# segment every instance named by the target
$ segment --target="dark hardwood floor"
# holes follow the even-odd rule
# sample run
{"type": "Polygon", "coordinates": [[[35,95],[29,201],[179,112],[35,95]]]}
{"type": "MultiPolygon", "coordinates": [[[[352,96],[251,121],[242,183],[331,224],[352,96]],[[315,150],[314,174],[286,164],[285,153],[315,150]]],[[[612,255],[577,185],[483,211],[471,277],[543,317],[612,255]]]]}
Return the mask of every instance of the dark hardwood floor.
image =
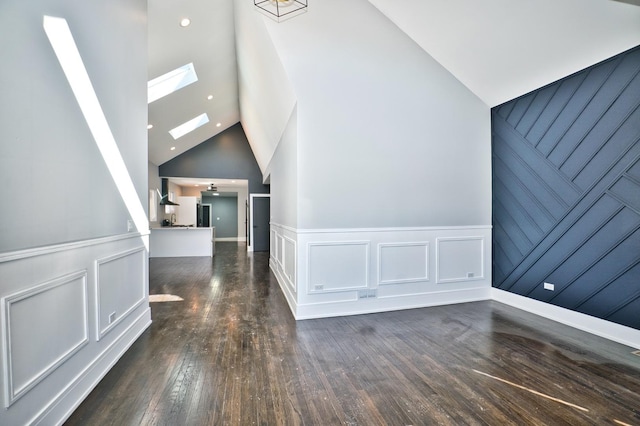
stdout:
{"type": "Polygon", "coordinates": [[[244,244],[220,243],[216,258],[156,258],[150,260],[150,294],[175,294],[185,299],[180,302],[151,303],[153,324],[113,368],[65,424],[72,425],[526,425],[640,425],[640,357],[631,354],[632,349],[491,301],[348,317],[294,321],[276,281],[268,269],[268,253],[246,254],[244,244]]]}

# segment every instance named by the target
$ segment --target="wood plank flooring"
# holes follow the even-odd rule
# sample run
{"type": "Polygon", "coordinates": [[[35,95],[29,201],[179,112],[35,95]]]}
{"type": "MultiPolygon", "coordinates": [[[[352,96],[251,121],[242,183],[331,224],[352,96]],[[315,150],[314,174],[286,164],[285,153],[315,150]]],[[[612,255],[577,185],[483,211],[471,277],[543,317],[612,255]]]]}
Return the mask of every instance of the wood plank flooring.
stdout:
{"type": "Polygon", "coordinates": [[[153,323],[67,421],[66,425],[616,425],[640,425],[640,358],[631,354],[631,349],[492,301],[338,318],[294,321],[276,281],[268,269],[268,253],[246,254],[244,245],[221,243],[215,258],[155,258],[150,260],[150,294],[178,294],[184,301],[151,304],[153,323]]]}

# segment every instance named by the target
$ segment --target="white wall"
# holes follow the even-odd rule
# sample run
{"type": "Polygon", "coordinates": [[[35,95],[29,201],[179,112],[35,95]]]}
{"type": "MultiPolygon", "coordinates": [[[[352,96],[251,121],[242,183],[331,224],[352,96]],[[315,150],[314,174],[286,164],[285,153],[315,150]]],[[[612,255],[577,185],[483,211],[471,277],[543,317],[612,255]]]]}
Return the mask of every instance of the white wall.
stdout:
{"type": "Polygon", "coordinates": [[[260,169],[264,173],[279,142],[295,103],[295,96],[288,80],[287,71],[282,66],[264,25],[263,16],[257,13],[251,2],[239,0],[234,2],[235,8],[236,51],[238,63],[238,76],[241,122],[260,169]]]}
{"type": "MultiPolygon", "coordinates": [[[[140,200],[147,199],[147,170],[136,163],[146,156],[146,144],[131,142],[146,140],[146,129],[140,122],[146,120],[146,106],[130,100],[143,97],[146,90],[139,81],[146,81],[146,68],[137,65],[146,61],[131,56],[133,52],[144,51],[146,36],[144,29],[132,28],[129,34],[135,42],[109,36],[113,31],[109,17],[115,19],[115,7],[104,2],[78,5],[69,9],[66,0],[46,2],[37,1],[28,8],[18,1],[8,0],[0,4],[0,49],[3,53],[3,65],[0,70],[2,84],[0,124],[4,130],[0,150],[0,181],[4,182],[2,195],[13,207],[3,209],[0,225],[0,252],[118,234],[127,231],[127,221],[130,216],[92,136],[43,28],[43,14],[66,17],[102,108],[140,200]],[[104,20],[91,17],[106,15],[104,20]],[[35,202],[48,208],[36,207],[35,202]],[[122,90],[111,90],[115,85],[122,90]]],[[[144,23],[144,19],[137,17],[138,22],[144,23]]]]}
{"type": "Polygon", "coordinates": [[[142,0],[120,0],[85,2],[66,0],[7,0],[0,2],[0,50],[4,59],[0,72],[0,123],[4,132],[0,142],[0,177],[5,204],[0,225],[0,306],[1,394],[0,425],[61,424],[150,323],[148,299],[148,223],[145,217],[148,193],[146,73],[146,2],[142,0]],[[66,20],[126,169],[112,176],[106,168],[110,157],[102,156],[43,27],[44,14],[66,20]],[[128,175],[134,194],[125,203],[114,182],[128,175]]]}
{"type": "Polygon", "coordinates": [[[294,110],[287,124],[286,128],[269,165],[266,170],[270,177],[270,187],[271,191],[270,208],[271,222],[284,226],[296,228],[298,223],[297,218],[298,211],[297,207],[298,203],[298,189],[297,185],[298,177],[297,136],[297,109],[294,110]]]}
{"type": "MultiPolygon", "coordinates": [[[[271,181],[272,204],[270,264],[297,319],[401,309],[490,298],[491,281],[491,243],[490,108],[365,0],[342,1],[328,0],[313,5],[306,13],[279,24],[259,14],[280,60],[265,61],[261,67],[283,67],[298,101],[268,167],[262,171],[271,181]]],[[[258,109],[260,98],[241,98],[243,111],[258,109]]],[[[253,122],[246,120],[249,133],[253,122]]],[[[276,102],[271,107],[285,109],[276,102]]]]}
{"type": "Polygon", "coordinates": [[[503,103],[606,59],[640,44],[640,7],[620,1],[608,0],[547,0],[525,1],[497,0],[459,0],[454,2],[426,0],[405,0],[401,1],[369,0],[485,102],[490,108],[503,103]]]}
{"type": "Polygon", "coordinates": [[[302,229],[404,226],[446,226],[487,225],[491,223],[490,128],[489,108],[412,40],[365,0],[343,2],[328,0],[311,6],[308,12],[282,23],[264,20],[297,97],[298,159],[298,227],[302,229]]]}

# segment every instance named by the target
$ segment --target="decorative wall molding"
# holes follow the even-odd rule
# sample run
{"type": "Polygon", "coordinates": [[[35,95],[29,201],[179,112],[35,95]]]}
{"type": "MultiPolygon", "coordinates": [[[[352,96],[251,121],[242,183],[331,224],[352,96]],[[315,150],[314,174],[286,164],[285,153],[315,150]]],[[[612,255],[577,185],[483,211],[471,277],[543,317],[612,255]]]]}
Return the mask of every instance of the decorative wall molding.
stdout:
{"type": "MultiPolygon", "coordinates": [[[[351,233],[386,233],[403,232],[440,231],[473,230],[480,230],[491,229],[491,225],[474,225],[470,226],[445,226],[423,227],[392,227],[370,228],[330,228],[308,229],[301,229],[290,228],[288,229],[297,234],[318,234],[351,233]]],[[[276,225],[284,228],[282,225],[276,225]]]]}
{"type": "Polygon", "coordinates": [[[7,408],[48,376],[89,342],[88,331],[88,309],[87,270],[81,270],[51,280],[33,287],[2,298],[2,311],[3,367],[5,379],[5,408],[7,408]],[[56,309],[56,317],[42,317],[45,307],[54,304],[62,308],[56,309]],[[68,346],[56,348],[62,340],[55,334],[60,326],[64,328],[68,346]],[[76,325],[79,335],[71,335],[74,327],[64,327],[71,324],[76,325]],[[34,353],[38,346],[45,346],[48,350],[34,353]],[[28,310],[23,306],[30,303],[35,305],[28,310]],[[62,289],[66,286],[74,286],[79,287],[74,289],[62,289]],[[19,342],[14,339],[30,340],[28,342],[19,342]],[[33,339],[37,340],[39,345],[32,345],[33,339]],[[47,332],[47,325],[52,329],[47,332]],[[48,344],[45,339],[52,339],[48,344]],[[51,291],[59,294],[52,295],[51,291]],[[35,311],[40,315],[34,316],[35,311]]]}
{"type": "Polygon", "coordinates": [[[1,424],[61,424],[119,358],[124,351],[150,324],[150,310],[147,303],[148,271],[147,253],[148,236],[132,233],[124,236],[110,237],[23,252],[18,256],[6,257],[0,264],[0,274],[3,284],[0,288],[0,324],[2,351],[2,369],[0,376],[5,410],[0,414],[1,424]],[[99,281],[119,279],[129,284],[117,294],[120,323],[97,341],[100,332],[98,309],[104,306],[104,300],[98,304],[99,281]]]}
{"type": "Polygon", "coordinates": [[[283,256],[283,260],[282,269],[287,282],[291,289],[295,293],[296,291],[296,258],[297,260],[296,252],[297,248],[296,241],[291,238],[285,236],[283,239],[284,243],[283,256]]]}
{"type": "MultiPolygon", "coordinates": [[[[138,307],[145,303],[148,297],[148,290],[145,277],[147,273],[147,258],[145,248],[136,248],[117,253],[94,261],[96,265],[95,269],[96,273],[95,285],[96,289],[95,294],[95,304],[96,340],[100,341],[105,335],[119,324],[138,307]],[[124,312],[118,312],[114,311],[115,317],[111,322],[104,325],[102,323],[102,317],[103,309],[101,296],[105,283],[101,277],[101,271],[106,265],[129,258],[133,259],[138,255],[139,269],[140,276],[135,276],[127,275],[127,279],[131,279],[138,282],[133,284],[141,284],[139,296],[130,306],[124,306],[124,312]]],[[[131,274],[131,268],[125,268],[131,274]]],[[[122,282],[118,282],[114,285],[122,285],[122,282]]],[[[127,286],[127,289],[133,289],[133,286],[127,286]]]]}
{"type": "Polygon", "coordinates": [[[332,242],[308,242],[307,247],[308,271],[307,281],[308,285],[307,294],[348,291],[367,288],[369,281],[369,253],[370,241],[334,241],[332,242]]]}
{"type": "Polygon", "coordinates": [[[270,256],[275,258],[277,254],[277,246],[276,248],[277,241],[277,237],[278,233],[276,231],[272,226],[270,230],[270,256]]]}
{"type": "Polygon", "coordinates": [[[151,324],[150,313],[150,308],[146,307],[122,332],[118,339],[113,339],[83,370],[67,383],[65,387],[62,389],[45,404],[45,408],[27,423],[30,424],[59,424],[66,420],[102,379],[138,338],[151,324]]]}
{"type": "Polygon", "coordinates": [[[129,239],[146,237],[150,235],[150,230],[146,230],[142,232],[135,232],[93,239],[65,243],[33,248],[10,252],[0,253],[0,263],[7,262],[39,256],[65,251],[105,244],[129,239]]]}
{"type": "Polygon", "coordinates": [[[281,234],[277,234],[276,239],[277,243],[276,244],[276,253],[277,251],[276,258],[280,267],[284,270],[285,259],[284,250],[284,238],[281,234]]]}
{"type": "Polygon", "coordinates": [[[385,311],[488,299],[491,286],[490,245],[483,243],[491,240],[491,226],[485,226],[359,229],[321,230],[299,233],[293,228],[271,223],[271,230],[276,239],[271,244],[277,247],[277,253],[271,253],[270,266],[281,287],[295,318],[300,319],[385,311]],[[436,265],[436,248],[438,238],[451,243],[462,243],[464,258],[468,261],[464,268],[465,276],[451,275],[452,269],[443,271],[450,274],[439,276],[445,282],[439,285],[432,276],[432,265],[436,265]],[[464,252],[465,244],[478,249],[464,252]],[[476,276],[469,278],[465,274],[472,271],[476,276]],[[295,264],[289,263],[293,256],[295,264]],[[295,265],[294,271],[288,268],[295,265]]]}
{"type": "Polygon", "coordinates": [[[440,284],[458,282],[477,281],[485,279],[485,238],[482,236],[462,236],[458,237],[442,237],[436,238],[436,283],[440,284]]]}
{"type": "Polygon", "coordinates": [[[378,244],[378,284],[382,285],[429,281],[429,242],[411,242],[409,243],[382,243],[378,244]]]}

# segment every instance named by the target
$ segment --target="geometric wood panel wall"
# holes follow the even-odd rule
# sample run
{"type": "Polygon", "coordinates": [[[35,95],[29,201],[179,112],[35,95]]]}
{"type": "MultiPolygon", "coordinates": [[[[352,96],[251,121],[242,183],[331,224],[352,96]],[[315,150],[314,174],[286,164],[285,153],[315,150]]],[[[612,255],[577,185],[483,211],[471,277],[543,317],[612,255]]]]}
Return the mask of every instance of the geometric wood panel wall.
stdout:
{"type": "Polygon", "coordinates": [[[493,285],[498,288],[635,328],[640,329],[640,196],[640,46],[552,84],[492,109],[493,237],[493,285]],[[555,291],[544,290],[543,282],[554,283],[555,291]]]}

